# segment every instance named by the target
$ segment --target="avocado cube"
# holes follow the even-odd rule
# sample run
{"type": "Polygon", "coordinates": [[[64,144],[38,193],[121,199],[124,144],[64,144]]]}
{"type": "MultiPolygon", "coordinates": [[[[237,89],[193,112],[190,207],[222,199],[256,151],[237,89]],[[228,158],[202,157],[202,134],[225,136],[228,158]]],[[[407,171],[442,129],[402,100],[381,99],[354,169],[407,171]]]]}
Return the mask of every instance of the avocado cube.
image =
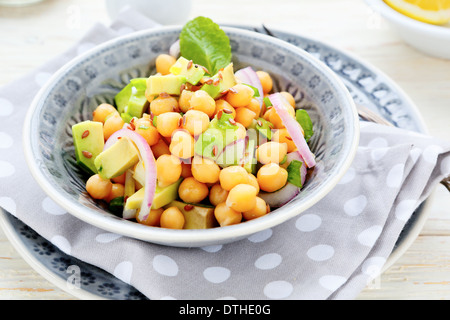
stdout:
{"type": "Polygon", "coordinates": [[[163,92],[172,95],[180,95],[181,91],[181,86],[186,83],[186,77],[181,75],[175,75],[169,74],[167,75],[154,75],[150,76],[147,80],[147,94],[151,96],[152,95],[158,95],[163,92]]]}
{"type": "Polygon", "coordinates": [[[207,84],[203,85],[201,89],[207,92],[212,98],[216,99],[223,92],[229,89],[238,83],[237,82],[234,74],[233,63],[230,64],[211,78],[213,80],[212,84],[207,84]],[[220,78],[218,85],[214,80],[220,78]]]}
{"type": "Polygon", "coordinates": [[[96,122],[89,120],[72,125],[72,133],[76,159],[81,168],[91,175],[97,173],[97,169],[94,163],[94,161],[99,154],[103,151],[104,145],[103,124],[100,122],[96,122]]]}
{"type": "Polygon", "coordinates": [[[138,209],[140,208],[145,195],[145,188],[141,188],[129,197],[127,199],[125,203],[125,209],[134,210],[138,209]]]}
{"type": "MultiPolygon", "coordinates": [[[[155,194],[153,200],[151,209],[158,209],[170,203],[176,199],[178,195],[178,189],[182,179],[179,179],[178,181],[170,185],[163,188],[156,186],[155,194]]],[[[125,205],[125,209],[129,209],[134,210],[140,208],[145,195],[145,187],[143,187],[137,191],[131,196],[127,198],[125,205]]]]}
{"type": "Polygon", "coordinates": [[[135,165],[139,160],[139,152],[135,145],[130,139],[126,137],[122,137],[109,148],[100,153],[96,158],[94,162],[96,168],[100,176],[105,179],[110,179],[118,176],[124,173],[128,169],[135,165]]]}
{"type": "Polygon", "coordinates": [[[152,209],[158,209],[166,205],[174,200],[178,197],[178,189],[183,179],[181,177],[178,181],[172,184],[165,187],[162,187],[156,186],[155,194],[152,205],[152,209]]]}
{"type": "Polygon", "coordinates": [[[184,229],[207,229],[216,227],[218,225],[216,220],[214,216],[214,208],[210,207],[190,204],[178,201],[174,201],[168,204],[166,208],[171,207],[175,207],[179,209],[183,214],[185,218],[185,222],[184,229]]]}
{"type": "MultiPolygon", "coordinates": [[[[116,94],[115,98],[114,98],[117,109],[119,113],[130,113],[127,107],[133,94],[136,97],[145,97],[145,92],[147,85],[147,78],[135,78],[130,80],[130,81],[120,92],[116,94]]],[[[147,99],[144,100],[147,101],[147,99]]]]}
{"type": "Polygon", "coordinates": [[[186,81],[193,85],[195,85],[201,80],[205,73],[205,70],[201,67],[197,65],[192,63],[192,61],[187,59],[181,56],[176,62],[169,70],[173,75],[181,75],[186,77],[186,81]]]}

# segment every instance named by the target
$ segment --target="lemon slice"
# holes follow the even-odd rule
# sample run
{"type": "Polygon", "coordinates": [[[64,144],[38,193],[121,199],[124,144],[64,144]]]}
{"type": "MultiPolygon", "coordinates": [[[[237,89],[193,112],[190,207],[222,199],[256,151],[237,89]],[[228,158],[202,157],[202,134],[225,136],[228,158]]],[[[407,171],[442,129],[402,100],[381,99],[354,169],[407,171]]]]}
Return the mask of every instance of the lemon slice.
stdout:
{"type": "Polygon", "coordinates": [[[384,0],[389,6],[403,14],[411,18],[427,23],[438,25],[442,25],[448,23],[450,20],[450,0],[384,0]]]}

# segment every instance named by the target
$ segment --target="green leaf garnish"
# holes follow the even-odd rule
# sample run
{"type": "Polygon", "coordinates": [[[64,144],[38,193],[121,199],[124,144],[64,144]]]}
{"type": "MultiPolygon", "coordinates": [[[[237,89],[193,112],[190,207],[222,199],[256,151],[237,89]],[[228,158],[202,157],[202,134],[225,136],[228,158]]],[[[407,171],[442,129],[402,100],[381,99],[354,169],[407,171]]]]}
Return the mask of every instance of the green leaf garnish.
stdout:
{"type": "Polygon", "coordinates": [[[303,164],[301,161],[296,160],[292,160],[286,169],[288,173],[288,177],[287,181],[292,184],[300,188],[302,188],[301,176],[300,169],[303,164]]]}
{"type": "Polygon", "coordinates": [[[300,124],[304,131],[304,136],[307,143],[312,136],[314,132],[313,129],[313,124],[310,117],[306,111],[302,109],[298,109],[297,111],[296,109],[296,119],[299,124],[300,124]]]}
{"type": "Polygon", "coordinates": [[[221,68],[225,68],[231,61],[232,56],[230,42],[228,37],[220,27],[210,19],[205,17],[200,16],[186,23],[180,34],[180,52],[183,57],[207,68],[210,75],[216,74],[221,68]]]}

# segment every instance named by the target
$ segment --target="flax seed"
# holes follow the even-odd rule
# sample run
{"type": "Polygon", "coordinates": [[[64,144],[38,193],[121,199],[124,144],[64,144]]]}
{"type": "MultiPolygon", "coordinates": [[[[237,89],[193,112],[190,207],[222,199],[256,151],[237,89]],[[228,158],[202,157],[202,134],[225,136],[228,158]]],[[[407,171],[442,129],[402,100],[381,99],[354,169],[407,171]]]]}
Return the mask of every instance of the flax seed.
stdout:
{"type": "Polygon", "coordinates": [[[184,206],[184,210],[189,211],[193,209],[195,207],[192,205],[188,204],[184,206]]]}
{"type": "Polygon", "coordinates": [[[85,137],[89,136],[90,132],[89,130],[85,130],[82,135],[82,137],[81,135],[82,139],[87,138],[85,137]]]}
{"type": "Polygon", "coordinates": [[[92,158],[92,153],[88,151],[84,151],[83,149],[82,153],[84,157],[88,158],[92,158]]]}
{"type": "Polygon", "coordinates": [[[232,111],[228,109],[224,109],[226,108],[222,109],[223,112],[227,114],[232,114],[232,111]]]}
{"type": "Polygon", "coordinates": [[[187,64],[187,68],[188,70],[192,67],[193,63],[192,59],[191,61],[190,59],[189,62],[187,64]]]}
{"type": "Polygon", "coordinates": [[[230,118],[229,121],[232,125],[236,125],[236,121],[234,119],[230,118]]]}

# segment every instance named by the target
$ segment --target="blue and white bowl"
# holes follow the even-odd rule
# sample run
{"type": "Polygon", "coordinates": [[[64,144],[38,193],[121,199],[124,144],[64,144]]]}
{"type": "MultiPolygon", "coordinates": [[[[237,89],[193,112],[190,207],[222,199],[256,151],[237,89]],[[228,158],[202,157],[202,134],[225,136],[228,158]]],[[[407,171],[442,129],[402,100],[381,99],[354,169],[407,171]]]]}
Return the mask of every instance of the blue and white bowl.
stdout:
{"type": "Polygon", "coordinates": [[[176,26],[138,32],[109,41],[77,57],[58,71],[34,99],[24,126],[24,143],[26,159],[32,174],[44,191],[57,203],[79,219],[108,231],[158,244],[183,247],[194,247],[232,242],[284,222],[300,214],[323,198],[338,182],[352,163],[359,141],[359,120],[353,100],[343,83],[327,66],[304,51],[290,44],[272,37],[249,31],[235,28],[223,27],[230,39],[235,70],[248,66],[271,73],[274,79],[274,90],[291,92],[296,99],[298,107],[306,109],[313,119],[315,133],[310,143],[311,149],[315,153],[317,164],[311,176],[298,196],[287,204],[263,217],[236,225],[204,230],[174,230],[150,227],[122,219],[107,211],[102,204],[89,197],[85,190],[86,177],[76,164],[70,126],[78,122],[89,119],[97,105],[104,102],[112,103],[115,94],[133,78],[148,76],[155,72],[155,59],[159,54],[168,52],[171,44],[177,40],[181,27],[176,26]]]}

